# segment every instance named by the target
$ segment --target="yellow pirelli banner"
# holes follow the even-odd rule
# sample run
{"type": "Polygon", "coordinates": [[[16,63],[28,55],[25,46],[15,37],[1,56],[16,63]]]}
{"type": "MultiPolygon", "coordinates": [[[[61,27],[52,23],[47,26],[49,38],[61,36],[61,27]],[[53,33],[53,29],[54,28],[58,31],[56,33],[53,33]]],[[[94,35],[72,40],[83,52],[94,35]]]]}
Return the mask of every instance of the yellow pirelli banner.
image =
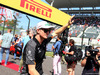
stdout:
{"type": "Polygon", "coordinates": [[[45,3],[40,0],[0,0],[0,5],[2,5],[15,9],[23,12],[37,17],[51,22],[61,25],[65,25],[67,23],[71,16],[53,7],[45,3]]]}

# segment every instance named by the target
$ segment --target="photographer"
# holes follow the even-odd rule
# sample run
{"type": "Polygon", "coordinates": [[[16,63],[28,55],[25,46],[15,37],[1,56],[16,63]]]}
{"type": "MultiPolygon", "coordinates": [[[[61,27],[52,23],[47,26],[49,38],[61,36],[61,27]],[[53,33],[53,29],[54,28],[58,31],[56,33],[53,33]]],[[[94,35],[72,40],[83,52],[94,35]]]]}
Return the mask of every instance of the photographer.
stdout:
{"type": "Polygon", "coordinates": [[[68,57],[65,57],[66,62],[68,63],[67,68],[68,75],[75,75],[75,69],[77,62],[78,61],[74,60],[74,53],[75,55],[76,49],[76,48],[74,44],[75,43],[73,39],[70,39],[69,42],[70,47],[69,52],[67,52],[63,51],[64,54],[70,56],[68,57]],[[69,60],[69,57],[70,59],[70,61],[67,61],[68,58],[69,60]],[[72,58],[73,56],[73,59],[70,58],[71,56],[72,58]]]}
{"type": "Polygon", "coordinates": [[[99,48],[93,49],[93,48],[89,46],[86,50],[86,55],[85,56],[81,62],[81,66],[84,67],[82,74],[83,75],[92,75],[90,74],[95,75],[99,75],[99,71],[100,59],[98,58],[100,55],[99,49],[100,50],[99,48]]]}

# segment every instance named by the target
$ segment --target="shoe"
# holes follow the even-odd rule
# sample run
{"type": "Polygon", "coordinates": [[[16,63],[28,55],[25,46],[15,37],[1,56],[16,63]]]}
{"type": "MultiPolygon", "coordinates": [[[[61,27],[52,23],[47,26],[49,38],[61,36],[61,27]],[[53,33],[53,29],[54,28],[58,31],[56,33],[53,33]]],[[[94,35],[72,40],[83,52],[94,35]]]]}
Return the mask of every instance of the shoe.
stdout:
{"type": "Polygon", "coordinates": [[[20,70],[17,71],[20,72],[20,70]]]}

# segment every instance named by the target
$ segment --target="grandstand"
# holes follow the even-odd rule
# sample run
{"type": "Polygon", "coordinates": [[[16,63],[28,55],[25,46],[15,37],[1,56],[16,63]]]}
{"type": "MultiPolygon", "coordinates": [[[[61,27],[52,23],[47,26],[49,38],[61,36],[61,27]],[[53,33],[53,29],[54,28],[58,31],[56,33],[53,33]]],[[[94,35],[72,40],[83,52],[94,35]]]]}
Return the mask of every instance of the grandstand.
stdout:
{"type": "Polygon", "coordinates": [[[94,0],[96,1],[92,0],[80,0],[82,1],[78,0],[51,0],[53,1],[49,0],[46,0],[48,3],[53,5],[53,7],[55,7],[60,10],[70,15],[75,15],[74,20],[75,20],[74,24],[70,27],[69,31],[69,35],[68,39],[72,38],[73,39],[74,39],[77,45],[82,45],[82,38],[84,38],[83,41],[83,45],[94,45],[96,46],[100,44],[100,0],[94,0]]]}
{"type": "Polygon", "coordinates": [[[63,11],[64,12],[69,14],[72,15],[74,14],[78,17],[82,16],[85,17],[93,15],[99,16],[100,18],[100,7],[99,9],[100,5],[99,2],[100,4],[100,0],[94,0],[96,1],[92,0],[80,0],[82,1],[78,0],[46,0],[50,5],[53,1],[53,7],[55,7],[63,11]],[[85,8],[90,7],[87,9],[85,8]]]}

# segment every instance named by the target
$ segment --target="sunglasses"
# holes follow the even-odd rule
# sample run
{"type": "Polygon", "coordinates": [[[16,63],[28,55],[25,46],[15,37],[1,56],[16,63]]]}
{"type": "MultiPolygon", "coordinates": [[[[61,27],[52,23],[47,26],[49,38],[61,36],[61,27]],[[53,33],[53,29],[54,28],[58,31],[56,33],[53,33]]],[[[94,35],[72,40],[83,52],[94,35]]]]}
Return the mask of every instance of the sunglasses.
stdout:
{"type": "Polygon", "coordinates": [[[49,29],[40,29],[42,30],[46,33],[49,32],[49,34],[51,30],[49,29]]]}

